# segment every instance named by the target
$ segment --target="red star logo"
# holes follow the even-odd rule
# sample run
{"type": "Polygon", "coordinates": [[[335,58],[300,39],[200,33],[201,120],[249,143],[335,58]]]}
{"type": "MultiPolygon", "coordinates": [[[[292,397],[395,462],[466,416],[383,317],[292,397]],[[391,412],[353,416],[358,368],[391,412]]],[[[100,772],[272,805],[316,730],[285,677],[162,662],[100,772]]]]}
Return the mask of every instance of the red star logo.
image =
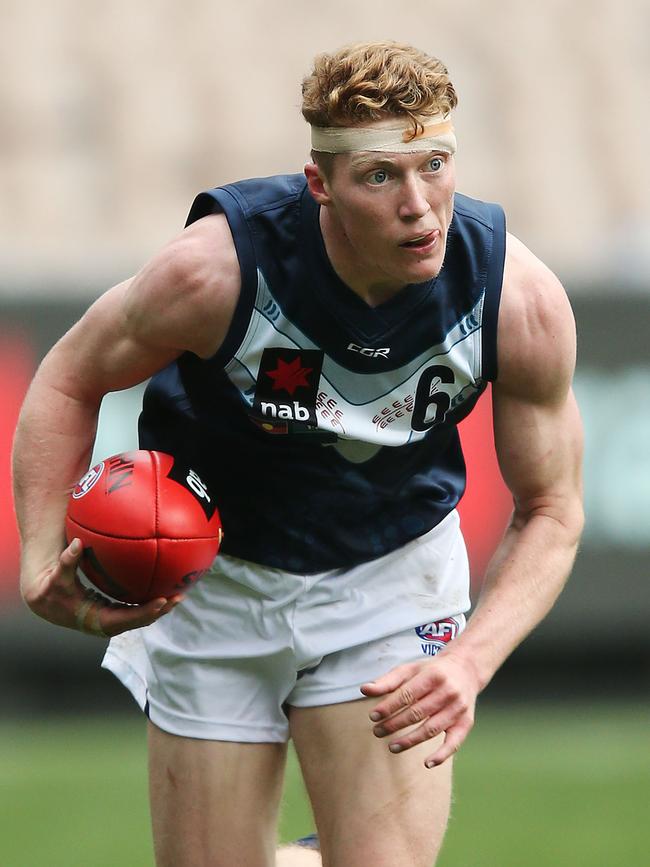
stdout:
{"type": "Polygon", "coordinates": [[[302,362],[299,355],[294,360],[289,363],[285,363],[282,359],[278,358],[278,365],[275,371],[267,371],[266,373],[273,381],[272,391],[283,389],[288,392],[292,397],[295,390],[300,387],[309,386],[307,376],[312,372],[313,368],[306,368],[302,367],[302,362]]]}

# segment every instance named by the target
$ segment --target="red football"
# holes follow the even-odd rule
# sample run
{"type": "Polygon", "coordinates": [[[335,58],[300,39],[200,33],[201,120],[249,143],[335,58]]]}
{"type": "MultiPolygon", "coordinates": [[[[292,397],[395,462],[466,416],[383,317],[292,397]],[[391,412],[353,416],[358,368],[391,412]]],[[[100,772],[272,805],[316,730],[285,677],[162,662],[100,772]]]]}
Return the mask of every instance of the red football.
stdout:
{"type": "Polygon", "coordinates": [[[89,470],[76,485],[69,500],[66,522],[67,542],[78,536],[84,546],[79,568],[99,590],[122,602],[139,603],[158,597],[170,597],[186,589],[210,567],[219,549],[222,533],[220,517],[211,494],[193,469],[167,454],[155,451],[137,450],[109,457],[89,470]]]}

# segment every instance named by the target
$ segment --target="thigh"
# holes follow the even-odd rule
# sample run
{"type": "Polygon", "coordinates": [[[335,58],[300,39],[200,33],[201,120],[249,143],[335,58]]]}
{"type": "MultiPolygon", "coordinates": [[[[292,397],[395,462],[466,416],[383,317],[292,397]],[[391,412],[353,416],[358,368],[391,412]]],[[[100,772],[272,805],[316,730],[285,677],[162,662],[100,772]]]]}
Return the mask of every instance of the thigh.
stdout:
{"type": "Polygon", "coordinates": [[[282,743],[238,743],[194,739],[169,734],[149,723],[150,802],[157,867],[271,867],[274,863],[276,828],[287,746],[282,743]]]}
{"type": "Polygon", "coordinates": [[[282,706],[297,677],[292,634],[293,599],[303,586],[303,578],[220,555],[210,573],[190,588],[182,605],[150,627],[125,633],[112,639],[103,664],[117,675],[132,693],[151,721],[165,732],[203,740],[266,743],[287,741],[288,725],[282,706]]]}
{"type": "Polygon", "coordinates": [[[354,867],[369,862],[375,867],[432,867],[443,839],[448,817],[451,793],[451,761],[431,770],[424,767],[424,760],[432,751],[432,741],[397,755],[390,754],[386,742],[374,737],[368,715],[374,702],[361,700],[316,708],[291,707],[290,727],[313,808],[321,841],[324,867],[354,867]]]}

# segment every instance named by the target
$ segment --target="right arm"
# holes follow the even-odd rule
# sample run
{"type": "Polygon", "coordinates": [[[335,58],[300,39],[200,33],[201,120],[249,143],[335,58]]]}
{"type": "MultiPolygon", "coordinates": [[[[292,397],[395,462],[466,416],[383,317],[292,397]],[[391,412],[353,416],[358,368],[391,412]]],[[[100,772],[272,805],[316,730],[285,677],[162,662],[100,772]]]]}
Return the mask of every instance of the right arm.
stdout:
{"type": "Polygon", "coordinates": [[[75,573],[81,550],[77,544],[65,548],[63,526],[70,489],[88,467],[96,431],[99,409],[104,394],[140,383],[187,350],[206,358],[218,349],[228,329],[239,294],[240,274],[235,250],[225,217],[217,214],[194,223],[150,261],[137,276],[107,291],[51,350],[41,364],[28,391],[17,425],[13,454],[14,498],[21,539],[21,592],[27,605],[39,616],[59,625],[113,634],[150,623],[172,608],[175,601],[153,600],[140,606],[116,606],[94,601],[91,608],[75,573]]]}

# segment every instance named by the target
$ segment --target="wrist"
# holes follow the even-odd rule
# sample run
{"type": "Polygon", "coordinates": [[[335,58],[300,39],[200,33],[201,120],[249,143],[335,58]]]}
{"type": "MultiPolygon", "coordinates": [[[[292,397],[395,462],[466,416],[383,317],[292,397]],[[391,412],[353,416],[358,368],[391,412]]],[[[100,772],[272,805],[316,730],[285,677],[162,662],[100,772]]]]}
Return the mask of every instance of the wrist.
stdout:
{"type": "Polygon", "coordinates": [[[491,663],[489,655],[469,642],[463,642],[463,636],[459,636],[444,652],[450,656],[463,666],[475,684],[477,694],[483,691],[491,680],[500,665],[491,663]]]}

